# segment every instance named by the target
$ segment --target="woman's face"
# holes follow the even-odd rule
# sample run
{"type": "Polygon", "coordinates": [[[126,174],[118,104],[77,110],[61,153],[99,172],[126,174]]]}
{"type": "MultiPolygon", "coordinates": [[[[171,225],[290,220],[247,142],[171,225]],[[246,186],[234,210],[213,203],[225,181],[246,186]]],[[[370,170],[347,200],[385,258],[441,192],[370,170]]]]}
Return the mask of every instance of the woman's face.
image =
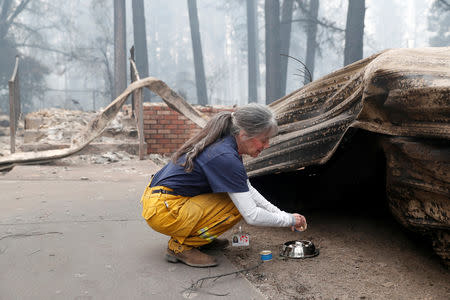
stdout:
{"type": "Polygon", "coordinates": [[[241,154],[245,154],[249,155],[253,157],[257,157],[263,150],[269,147],[269,140],[270,138],[267,133],[263,133],[251,138],[248,137],[245,132],[241,131],[236,137],[238,148],[238,152],[241,154]]]}

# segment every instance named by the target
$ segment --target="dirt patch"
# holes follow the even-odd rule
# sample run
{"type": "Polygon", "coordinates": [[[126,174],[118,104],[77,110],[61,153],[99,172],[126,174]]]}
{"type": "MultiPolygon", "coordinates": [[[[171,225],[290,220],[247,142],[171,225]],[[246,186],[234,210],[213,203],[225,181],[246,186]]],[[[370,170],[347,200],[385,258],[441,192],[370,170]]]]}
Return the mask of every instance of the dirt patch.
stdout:
{"type": "MultiPolygon", "coordinates": [[[[250,247],[246,248],[230,247],[225,250],[225,254],[237,268],[242,269],[256,265],[260,260],[259,251],[264,250],[271,250],[274,258],[246,274],[247,279],[253,284],[269,299],[450,299],[450,272],[440,263],[439,259],[433,252],[428,243],[412,237],[389,216],[365,216],[337,213],[315,212],[307,215],[309,225],[308,230],[302,233],[294,233],[285,228],[269,228],[250,226],[241,221],[242,230],[250,233],[250,247]],[[314,258],[302,259],[284,259],[279,256],[279,249],[284,242],[301,239],[311,240],[320,250],[320,255],[314,258]]],[[[223,235],[229,239],[239,226],[237,226],[223,235]]]]}

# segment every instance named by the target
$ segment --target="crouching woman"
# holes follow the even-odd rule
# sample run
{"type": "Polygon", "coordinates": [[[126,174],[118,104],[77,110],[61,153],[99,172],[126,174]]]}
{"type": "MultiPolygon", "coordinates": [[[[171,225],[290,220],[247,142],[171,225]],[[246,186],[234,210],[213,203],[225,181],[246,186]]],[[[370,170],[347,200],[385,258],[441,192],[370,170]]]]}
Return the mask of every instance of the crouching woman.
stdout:
{"type": "Polygon", "coordinates": [[[277,134],[277,123],[271,111],[264,105],[250,104],[238,108],[233,112],[221,112],[210,119],[205,127],[174,153],[172,160],[154,175],[142,197],[143,210],[142,215],[152,229],[170,237],[166,254],[166,259],[171,262],[181,262],[194,267],[209,267],[218,265],[216,258],[200,251],[207,247],[224,248],[229,241],[216,238],[232,227],[243,217],[248,224],[260,226],[289,227],[293,230],[305,230],[307,225],[305,218],[301,215],[296,213],[291,214],[280,210],[269,202],[250,184],[241,157],[244,153],[256,158],[269,144],[269,139],[277,134]]]}

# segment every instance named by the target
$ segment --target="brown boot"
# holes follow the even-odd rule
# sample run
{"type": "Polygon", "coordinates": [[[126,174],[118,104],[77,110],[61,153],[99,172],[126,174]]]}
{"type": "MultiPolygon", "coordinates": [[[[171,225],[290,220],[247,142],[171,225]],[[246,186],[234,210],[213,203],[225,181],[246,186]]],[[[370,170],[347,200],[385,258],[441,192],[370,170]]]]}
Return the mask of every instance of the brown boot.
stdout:
{"type": "Polygon", "coordinates": [[[211,242],[202,246],[199,247],[200,250],[221,250],[225,248],[229,245],[229,243],[228,239],[222,239],[216,238],[211,242]]]}
{"type": "Polygon", "coordinates": [[[192,248],[192,249],[177,253],[167,248],[166,260],[173,263],[177,263],[179,260],[187,265],[194,267],[210,267],[217,266],[218,264],[217,260],[213,257],[204,253],[203,253],[196,248],[192,248]]]}

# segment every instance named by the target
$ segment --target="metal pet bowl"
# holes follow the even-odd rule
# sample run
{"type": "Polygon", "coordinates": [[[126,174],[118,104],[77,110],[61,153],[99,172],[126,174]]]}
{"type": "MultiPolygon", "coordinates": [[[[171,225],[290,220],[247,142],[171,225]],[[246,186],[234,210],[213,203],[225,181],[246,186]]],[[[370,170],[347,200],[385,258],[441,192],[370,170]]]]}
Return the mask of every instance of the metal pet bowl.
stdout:
{"type": "Polygon", "coordinates": [[[291,258],[305,258],[314,257],[318,255],[319,253],[319,249],[316,249],[314,245],[311,241],[303,240],[299,240],[301,241],[290,241],[283,244],[280,251],[280,255],[284,257],[291,258]]]}

